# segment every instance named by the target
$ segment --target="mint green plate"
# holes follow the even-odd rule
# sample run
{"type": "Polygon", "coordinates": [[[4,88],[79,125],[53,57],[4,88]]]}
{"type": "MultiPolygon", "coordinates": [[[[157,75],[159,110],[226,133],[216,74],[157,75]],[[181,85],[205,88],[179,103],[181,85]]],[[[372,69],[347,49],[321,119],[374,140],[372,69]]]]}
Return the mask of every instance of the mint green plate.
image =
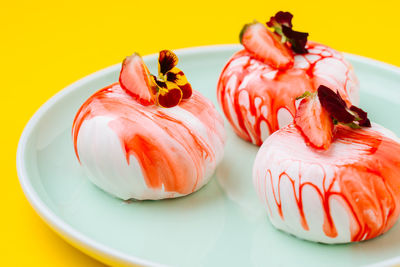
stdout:
{"type": "MultiPolygon", "coordinates": [[[[71,137],[71,127],[74,116],[80,105],[95,91],[117,80],[120,68],[119,64],[90,75],[62,90],[39,109],[27,125],[20,140],[17,156],[17,167],[21,185],[28,199],[36,211],[51,228],[76,247],[108,264],[143,265],[204,266],[357,266],[384,262],[388,264],[400,261],[394,258],[400,256],[400,223],[396,224],[388,233],[370,241],[346,245],[326,245],[304,241],[274,229],[267,219],[267,215],[257,198],[252,184],[251,171],[257,148],[237,138],[227,123],[228,139],[224,158],[210,183],[199,191],[189,196],[172,200],[133,202],[129,204],[114,198],[94,186],[85,178],[75,157],[71,137]]],[[[389,65],[354,55],[345,55],[354,66],[361,83],[361,106],[367,109],[372,119],[400,135],[400,69],[389,65]]],[[[193,87],[211,99],[216,104],[216,85],[219,74],[229,57],[239,49],[239,44],[185,49],[176,51],[180,59],[180,66],[185,72],[193,87]]],[[[156,70],[156,54],[143,58],[154,74],[156,70]]]]}

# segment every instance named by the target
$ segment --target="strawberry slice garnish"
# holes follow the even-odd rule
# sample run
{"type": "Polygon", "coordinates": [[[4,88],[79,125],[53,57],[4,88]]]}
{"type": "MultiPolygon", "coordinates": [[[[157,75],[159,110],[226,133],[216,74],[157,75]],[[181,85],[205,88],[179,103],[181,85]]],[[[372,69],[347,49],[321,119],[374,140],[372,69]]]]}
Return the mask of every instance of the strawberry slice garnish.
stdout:
{"type": "Polygon", "coordinates": [[[149,78],[149,71],[139,54],[135,53],[124,60],[122,64],[122,68],[120,74],[119,80],[121,87],[140,103],[143,105],[149,105],[155,103],[154,99],[151,93],[151,89],[152,90],[149,78]]]}
{"type": "Polygon", "coordinates": [[[329,148],[333,138],[334,128],[336,124],[341,124],[354,129],[359,129],[362,127],[371,127],[371,124],[366,112],[360,108],[353,105],[349,107],[337,91],[335,91],[323,85],[319,85],[317,92],[312,93],[308,91],[295,99],[302,99],[297,110],[294,123],[302,133],[307,143],[316,148],[328,149],[329,148]]]}
{"type": "Polygon", "coordinates": [[[159,61],[158,76],[152,75],[140,56],[136,53],[128,57],[123,61],[119,79],[121,87],[137,101],[145,106],[155,104],[161,107],[168,108],[174,107],[180,103],[182,99],[188,99],[192,94],[192,88],[183,71],[176,67],[179,58],[170,50],[162,50],[159,54],[159,61]]]}
{"type": "Polygon", "coordinates": [[[294,122],[297,127],[302,133],[305,138],[306,142],[310,145],[316,148],[328,149],[332,143],[334,126],[333,121],[329,113],[322,107],[320,102],[318,98],[315,93],[311,93],[301,101],[296,113],[295,117],[294,122]]]}
{"type": "Polygon", "coordinates": [[[285,69],[290,68],[293,64],[294,60],[293,55],[288,46],[280,41],[278,36],[274,33],[269,30],[261,23],[256,22],[251,24],[246,24],[243,28],[240,34],[240,41],[247,51],[249,51],[254,57],[263,62],[270,65],[275,68],[281,69],[285,69]]]}

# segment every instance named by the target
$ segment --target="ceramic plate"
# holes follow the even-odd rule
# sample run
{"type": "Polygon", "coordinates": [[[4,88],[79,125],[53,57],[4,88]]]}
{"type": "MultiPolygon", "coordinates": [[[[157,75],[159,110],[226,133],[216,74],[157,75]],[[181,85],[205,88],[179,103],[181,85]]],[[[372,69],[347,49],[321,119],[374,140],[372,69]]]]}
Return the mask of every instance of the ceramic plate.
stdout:
{"type": "MultiPolygon", "coordinates": [[[[370,241],[346,245],[326,245],[304,241],[274,229],[267,219],[267,214],[256,196],[252,183],[251,173],[253,161],[258,148],[237,138],[227,122],[228,139],[224,159],[216,171],[210,183],[199,191],[189,196],[173,200],[133,202],[129,204],[112,197],[90,183],[83,174],[74,153],[71,137],[71,127],[74,116],[81,104],[95,91],[118,80],[120,63],[88,76],[61,91],[40,108],[27,125],[20,140],[17,156],[17,165],[20,182],[27,197],[34,208],[48,225],[73,245],[108,264],[172,265],[177,266],[290,266],[298,265],[313,266],[361,266],[385,261],[394,262],[393,258],[400,256],[400,222],[385,234],[370,241]]],[[[389,65],[354,55],[346,55],[353,65],[361,83],[361,106],[367,109],[371,118],[400,135],[400,124],[397,116],[400,112],[400,69],[389,65]]],[[[216,106],[216,84],[220,72],[230,56],[240,48],[239,44],[185,49],[176,51],[180,61],[180,68],[184,70],[193,87],[212,100],[216,106]]],[[[155,74],[157,54],[143,57],[151,71],[155,74]]]]}

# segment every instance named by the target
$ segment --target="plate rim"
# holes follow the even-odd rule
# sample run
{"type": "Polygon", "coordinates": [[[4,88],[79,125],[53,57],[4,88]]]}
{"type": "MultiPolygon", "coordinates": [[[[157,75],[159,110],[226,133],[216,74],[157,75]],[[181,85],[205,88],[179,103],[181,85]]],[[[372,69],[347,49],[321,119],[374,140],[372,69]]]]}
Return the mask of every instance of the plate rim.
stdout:
{"type": "MultiPolygon", "coordinates": [[[[92,257],[102,262],[112,264],[116,263],[126,265],[165,266],[150,260],[124,253],[101,243],[87,236],[67,223],[60,217],[55,214],[42,200],[30,181],[28,172],[26,171],[24,161],[26,145],[37,123],[47,112],[52,107],[64,97],[74,91],[76,88],[85,83],[115,71],[120,68],[120,62],[90,74],[74,82],[62,89],[51,97],[42,105],[38,108],[29,120],[23,130],[18,143],[16,161],[17,173],[19,181],[25,196],[32,207],[42,220],[57,234],[71,245],[92,257]]],[[[217,52],[241,48],[240,44],[220,44],[216,45],[199,46],[183,48],[173,50],[180,55],[189,55],[207,52],[217,52]]],[[[395,73],[400,76],[400,67],[374,59],[362,56],[344,52],[346,58],[368,65],[373,65],[395,73]]],[[[158,53],[142,56],[146,60],[157,59],[158,53]]],[[[388,260],[392,263],[400,263],[400,256],[385,260],[382,264],[388,260]]]]}

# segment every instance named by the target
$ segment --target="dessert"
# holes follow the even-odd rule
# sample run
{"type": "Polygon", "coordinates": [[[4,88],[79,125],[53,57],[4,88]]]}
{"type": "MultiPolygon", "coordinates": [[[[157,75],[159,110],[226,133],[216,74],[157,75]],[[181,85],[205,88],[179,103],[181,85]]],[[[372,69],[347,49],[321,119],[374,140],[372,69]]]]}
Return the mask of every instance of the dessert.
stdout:
{"type": "Polygon", "coordinates": [[[269,219],[275,227],[303,239],[325,243],[343,243],[367,240],[383,234],[393,226],[399,216],[400,208],[400,140],[389,130],[375,123],[370,123],[366,112],[355,106],[350,106],[341,98],[340,94],[324,86],[319,86],[317,93],[306,92],[301,98],[294,122],[272,134],[262,145],[255,160],[253,171],[253,180],[258,195],[265,204],[269,219]]]}
{"type": "Polygon", "coordinates": [[[189,194],[199,189],[208,182],[223,155],[225,135],[222,117],[217,112],[212,103],[198,92],[194,91],[181,70],[177,68],[178,58],[172,51],[164,50],[159,53],[159,73],[157,77],[150,74],[141,57],[137,54],[127,57],[122,65],[119,81],[100,90],[87,99],[77,113],[73,123],[72,131],[75,153],[90,181],[107,192],[121,199],[134,199],[138,200],[172,198],[189,194]]]}
{"type": "Polygon", "coordinates": [[[224,68],[220,76],[217,88],[217,95],[219,103],[226,117],[237,134],[242,138],[259,146],[270,134],[293,121],[296,109],[295,98],[307,90],[314,93],[320,84],[338,91],[347,103],[358,103],[358,96],[359,84],[352,67],[343,57],[341,53],[325,45],[307,40],[308,34],[292,30],[292,15],[287,12],[278,12],[266,25],[275,30],[271,31],[264,25],[257,22],[245,25],[240,35],[240,41],[244,49],[234,54],[224,68]]]}

